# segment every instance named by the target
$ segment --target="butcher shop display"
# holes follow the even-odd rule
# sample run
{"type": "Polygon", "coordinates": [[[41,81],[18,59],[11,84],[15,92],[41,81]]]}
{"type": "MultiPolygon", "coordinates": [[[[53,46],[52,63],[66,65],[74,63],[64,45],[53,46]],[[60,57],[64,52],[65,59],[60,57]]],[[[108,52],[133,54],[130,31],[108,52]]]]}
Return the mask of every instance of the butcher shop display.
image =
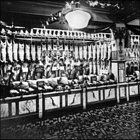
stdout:
{"type": "MultiPolygon", "coordinates": [[[[0,85],[2,93],[1,98],[25,95],[32,94],[36,94],[40,92],[48,92],[64,90],[81,88],[85,86],[84,83],[88,87],[97,86],[116,83],[116,76],[112,80],[108,74],[99,73],[102,70],[111,70],[111,64],[112,52],[113,44],[111,40],[106,39],[102,40],[99,38],[95,40],[93,39],[87,42],[85,37],[84,40],[80,41],[75,38],[67,40],[66,38],[54,38],[54,33],[51,39],[51,31],[49,38],[45,37],[42,40],[42,34],[44,36],[43,31],[38,30],[35,32],[32,30],[29,32],[21,30],[18,35],[11,38],[5,35],[1,35],[0,52],[0,85]],[[19,36],[24,36],[24,38],[19,38],[19,36]],[[6,93],[4,92],[6,88],[6,93]]],[[[132,48],[134,54],[137,56],[140,54],[136,51],[137,45],[132,48]]],[[[45,33],[48,31],[44,31],[45,33]]]]}

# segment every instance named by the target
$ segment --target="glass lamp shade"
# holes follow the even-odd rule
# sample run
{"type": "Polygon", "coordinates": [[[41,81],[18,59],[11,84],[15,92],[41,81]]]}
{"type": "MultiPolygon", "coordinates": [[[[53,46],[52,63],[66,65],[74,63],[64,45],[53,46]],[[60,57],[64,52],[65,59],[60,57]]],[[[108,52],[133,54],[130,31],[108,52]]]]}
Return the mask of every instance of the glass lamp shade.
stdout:
{"type": "Polygon", "coordinates": [[[81,10],[77,10],[70,12],[65,15],[65,19],[66,19],[70,27],[75,29],[79,29],[87,27],[89,21],[91,17],[92,16],[88,13],[81,10]]]}

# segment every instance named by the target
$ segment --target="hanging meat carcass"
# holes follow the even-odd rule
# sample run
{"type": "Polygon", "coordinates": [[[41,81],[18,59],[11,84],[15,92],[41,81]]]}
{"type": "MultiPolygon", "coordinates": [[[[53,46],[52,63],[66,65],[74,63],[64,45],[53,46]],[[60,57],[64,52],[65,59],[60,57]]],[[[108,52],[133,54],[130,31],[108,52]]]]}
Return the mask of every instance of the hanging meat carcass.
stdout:
{"type": "Polygon", "coordinates": [[[37,51],[37,60],[39,60],[40,62],[41,58],[41,44],[39,43],[37,43],[37,49],[36,47],[37,51]]]}
{"type": "Polygon", "coordinates": [[[80,58],[81,60],[83,58],[82,54],[83,56],[83,46],[79,46],[79,52],[80,58]]]}
{"type": "Polygon", "coordinates": [[[11,80],[11,75],[12,65],[9,63],[5,63],[4,68],[4,78],[3,76],[5,84],[8,85],[10,84],[11,80]]]}
{"type": "Polygon", "coordinates": [[[99,43],[101,42],[97,42],[97,60],[99,60],[100,47],[99,43]]]}
{"type": "Polygon", "coordinates": [[[88,45],[84,44],[84,58],[87,59],[87,46],[88,45]]]}
{"type": "Polygon", "coordinates": [[[42,52],[46,53],[47,49],[46,44],[47,46],[46,42],[42,42],[42,52]]]}
{"type": "Polygon", "coordinates": [[[64,51],[63,46],[63,41],[60,41],[59,44],[59,49],[58,50],[60,51],[61,57],[63,57],[64,59],[63,54],[64,51]]]}
{"type": "Polygon", "coordinates": [[[101,46],[102,48],[101,44],[102,42],[100,40],[99,45],[99,69],[101,69],[101,46]]]}
{"type": "Polygon", "coordinates": [[[91,50],[92,45],[90,43],[88,46],[88,53],[89,59],[93,57],[91,56],[92,54],[91,55],[92,49],[91,50]]]}
{"type": "Polygon", "coordinates": [[[112,59],[111,58],[112,46],[112,44],[110,43],[108,43],[108,60],[112,59]]]}
{"type": "Polygon", "coordinates": [[[29,72],[28,65],[27,63],[23,63],[23,65],[21,67],[21,71],[20,80],[25,81],[27,80],[28,70],[29,72]]]}
{"type": "Polygon", "coordinates": [[[97,46],[96,44],[97,48],[96,46],[97,54],[97,61],[96,64],[97,62],[96,66],[97,65],[96,69],[97,67],[97,72],[99,72],[100,68],[99,69],[100,64],[99,66],[100,56],[100,42],[97,42],[97,46]]]}
{"type": "Polygon", "coordinates": [[[13,58],[16,63],[18,60],[18,45],[17,41],[13,41],[13,58]]]}
{"type": "Polygon", "coordinates": [[[13,77],[12,75],[13,82],[14,81],[19,81],[20,79],[21,66],[17,63],[15,62],[12,68],[13,77]]]}
{"type": "Polygon", "coordinates": [[[32,61],[34,61],[35,63],[36,59],[36,46],[34,41],[31,45],[31,55],[32,61]]]}
{"type": "Polygon", "coordinates": [[[19,51],[18,49],[19,56],[19,60],[22,62],[24,62],[24,52],[25,54],[24,49],[24,42],[21,41],[19,44],[19,51]]]}
{"type": "Polygon", "coordinates": [[[68,43],[69,42],[65,42],[64,46],[65,44],[64,48],[65,48],[64,52],[65,50],[65,57],[68,57],[69,52],[68,43]]]}
{"type": "Polygon", "coordinates": [[[35,63],[33,62],[30,64],[29,65],[28,74],[27,79],[30,80],[34,80],[34,75],[35,67],[35,63]]]}
{"type": "Polygon", "coordinates": [[[93,72],[95,75],[96,71],[96,45],[94,44],[92,45],[93,57],[93,72]]]}
{"type": "Polygon", "coordinates": [[[52,54],[52,40],[50,39],[48,39],[48,56],[51,57],[52,56],[51,52],[52,54]]]}
{"type": "Polygon", "coordinates": [[[104,61],[104,57],[103,59],[104,55],[104,51],[103,42],[101,42],[101,48],[100,49],[101,53],[100,51],[101,59],[101,69],[103,69],[104,61]]]}
{"type": "Polygon", "coordinates": [[[78,58],[77,61],[80,57],[80,45],[78,43],[77,47],[78,45],[78,58]]]}
{"type": "Polygon", "coordinates": [[[78,59],[78,46],[79,45],[75,44],[75,58],[78,59]]]}
{"type": "Polygon", "coordinates": [[[30,52],[30,45],[31,44],[27,43],[25,45],[25,57],[26,55],[25,59],[28,61],[32,60],[31,59],[30,52]]]}
{"type": "Polygon", "coordinates": [[[0,46],[1,48],[1,60],[2,62],[6,62],[6,40],[1,40],[0,46]]]}
{"type": "Polygon", "coordinates": [[[43,42],[41,43],[42,47],[41,58],[42,62],[45,62],[46,65],[46,61],[47,51],[47,47],[45,46],[47,46],[46,42],[43,42]]]}
{"type": "Polygon", "coordinates": [[[104,43],[102,41],[101,46],[101,59],[103,62],[104,58],[104,43]]]}
{"type": "Polygon", "coordinates": [[[52,53],[54,57],[57,57],[57,40],[53,40],[53,47],[52,45],[53,49],[52,53]]]}
{"type": "Polygon", "coordinates": [[[106,53],[106,46],[105,42],[103,42],[102,49],[102,58],[101,56],[102,64],[102,69],[105,69],[105,65],[106,53]]]}
{"type": "Polygon", "coordinates": [[[7,42],[7,48],[8,58],[10,62],[13,62],[13,47],[12,49],[13,46],[12,41],[8,39],[6,42],[7,42]]]}
{"type": "Polygon", "coordinates": [[[104,48],[104,53],[103,57],[104,55],[103,59],[104,61],[107,57],[106,58],[107,54],[107,48],[106,41],[103,46],[104,48]]]}

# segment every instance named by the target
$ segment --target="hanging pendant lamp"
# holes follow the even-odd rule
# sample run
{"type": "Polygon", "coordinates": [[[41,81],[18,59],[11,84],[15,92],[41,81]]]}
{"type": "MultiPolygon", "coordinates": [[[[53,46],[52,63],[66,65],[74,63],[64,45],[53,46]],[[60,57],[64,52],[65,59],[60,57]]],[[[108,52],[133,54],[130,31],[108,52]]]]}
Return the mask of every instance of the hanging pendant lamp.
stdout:
{"type": "Polygon", "coordinates": [[[80,8],[80,0],[75,0],[75,2],[72,2],[68,5],[67,3],[67,8],[64,10],[67,11],[64,15],[65,15],[65,19],[68,23],[69,26],[73,29],[81,29],[87,27],[90,19],[91,19],[91,15],[87,10],[80,8]]]}
{"type": "Polygon", "coordinates": [[[65,19],[66,19],[70,27],[75,29],[79,29],[87,27],[90,19],[91,17],[91,15],[87,12],[80,10],[76,10],[69,12],[65,15],[65,19]]]}

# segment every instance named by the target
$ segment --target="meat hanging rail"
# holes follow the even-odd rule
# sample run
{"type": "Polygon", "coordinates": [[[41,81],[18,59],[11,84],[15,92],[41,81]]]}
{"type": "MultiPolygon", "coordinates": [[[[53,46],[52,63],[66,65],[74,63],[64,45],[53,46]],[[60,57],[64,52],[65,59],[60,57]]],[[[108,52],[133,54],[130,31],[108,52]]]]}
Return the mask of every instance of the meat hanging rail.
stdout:
{"type": "Polygon", "coordinates": [[[4,35],[13,35],[15,38],[24,40],[28,39],[27,40],[33,39],[32,40],[38,41],[46,39],[44,38],[49,38],[54,39],[56,38],[63,39],[77,40],[92,41],[100,40],[105,41],[109,41],[113,40],[112,34],[110,33],[87,33],[80,31],[61,30],[51,29],[34,28],[30,29],[30,31],[26,29],[14,29],[14,31],[12,31],[12,27],[10,31],[10,28],[6,29],[3,28],[1,31],[1,34],[4,35]]]}

